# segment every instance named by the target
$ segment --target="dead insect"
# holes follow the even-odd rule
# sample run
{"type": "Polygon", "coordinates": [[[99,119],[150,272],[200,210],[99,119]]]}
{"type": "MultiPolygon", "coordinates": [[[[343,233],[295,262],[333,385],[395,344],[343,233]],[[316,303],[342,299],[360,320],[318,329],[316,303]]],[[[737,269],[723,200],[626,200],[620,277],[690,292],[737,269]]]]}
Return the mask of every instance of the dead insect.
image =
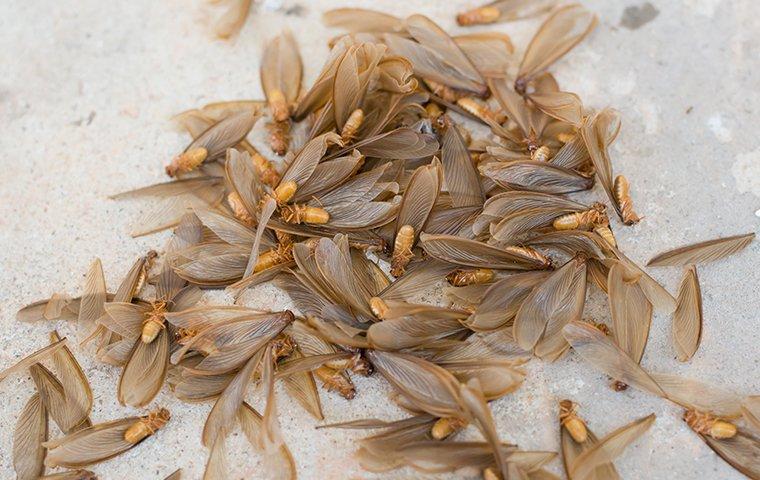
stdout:
{"type": "MultiPolygon", "coordinates": [[[[302,69],[302,63],[295,39],[289,31],[285,31],[268,43],[264,50],[261,66],[261,82],[270,110],[272,121],[268,126],[270,133],[270,145],[277,155],[283,155],[288,149],[289,141],[291,105],[295,103],[301,87],[302,69]]],[[[270,185],[274,183],[264,182],[270,185]]]]}
{"type": "Polygon", "coordinates": [[[477,99],[470,97],[461,97],[455,103],[464,110],[477,118],[481,119],[487,123],[491,122],[502,123],[506,120],[502,113],[494,111],[477,99]]]}
{"type": "Polygon", "coordinates": [[[307,223],[308,224],[325,224],[329,222],[330,218],[330,214],[323,208],[300,204],[293,204],[291,205],[285,205],[280,207],[280,213],[283,220],[288,223],[297,224],[307,223]]]}
{"type": "Polygon", "coordinates": [[[45,460],[45,465],[52,467],[76,468],[90,465],[104,461],[125,452],[155,433],[169,421],[170,415],[168,410],[161,408],[141,417],[131,417],[95,425],[75,432],[60,438],[46,442],[44,446],[49,450],[45,460]]]}
{"type": "Polygon", "coordinates": [[[457,23],[461,26],[468,26],[513,21],[533,17],[549,11],[557,3],[556,0],[535,0],[531,1],[515,0],[496,0],[479,7],[460,13],[456,17],[457,23]]]}
{"type": "Polygon", "coordinates": [[[355,386],[348,376],[343,372],[324,365],[317,368],[314,372],[315,376],[322,381],[324,388],[328,391],[336,391],[343,397],[349,400],[354,398],[356,394],[355,386]]]}
{"type": "Polygon", "coordinates": [[[439,418],[431,428],[430,434],[434,440],[443,440],[448,438],[460,430],[467,426],[468,422],[465,420],[458,418],[439,418]]]}
{"type": "Polygon", "coordinates": [[[589,230],[599,226],[604,226],[608,224],[608,219],[605,212],[606,208],[602,203],[595,202],[590,209],[583,211],[570,213],[562,216],[554,220],[553,227],[557,230],[589,230]]]}
{"type": "Polygon", "coordinates": [[[561,424],[577,443],[582,443],[588,439],[588,434],[585,422],[577,416],[577,405],[569,400],[562,400],[560,403],[560,411],[559,415],[561,424]]]}
{"type": "Polygon", "coordinates": [[[690,428],[701,435],[709,436],[718,440],[731,438],[737,435],[737,428],[734,424],[709,413],[700,412],[693,409],[688,409],[683,416],[684,420],[690,428]]]}
{"type": "Polygon", "coordinates": [[[479,268],[477,269],[460,269],[453,271],[446,276],[447,281],[453,286],[460,287],[469,285],[489,283],[493,280],[495,273],[492,269],[484,268],[479,268]]]}
{"type": "Polygon", "coordinates": [[[353,140],[357,133],[361,127],[364,120],[364,111],[360,108],[356,108],[350,115],[343,126],[341,133],[341,138],[345,145],[346,144],[353,140]]]}
{"type": "Polygon", "coordinates": [[[415,237],[415,232],[413,227],[409,225],[403,225],[400,228],[395,238],[391,265],[391,274],[395,277],[402,275],[406,266],[413,257],[412,247],[415,237]]]}
{"type": "Polygon", "coordinates": [[[624,175],[618,175],[614,180],[613,187],[613,191],[616,202],[620,209],[622,222],[628,225],[632,225],[640,221],[640,217],[634,212],[632,200],[630,194],[630,186],[628,181],[624,175]]]}

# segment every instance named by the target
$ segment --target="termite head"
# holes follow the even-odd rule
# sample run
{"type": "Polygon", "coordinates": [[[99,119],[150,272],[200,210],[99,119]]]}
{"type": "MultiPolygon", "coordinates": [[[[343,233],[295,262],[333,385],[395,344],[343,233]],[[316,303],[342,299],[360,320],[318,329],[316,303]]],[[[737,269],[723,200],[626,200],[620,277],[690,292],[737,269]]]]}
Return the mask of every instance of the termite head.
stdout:
{"type": "Polygon", "coordinates": [[[486,24],[494,23],[500,18],[501,14],[500,10],[494,6],[483,6],[458,14],[456,18],[458,25],[463,26],[486,24]]]}
{"type": "Polygon", "coordinates": [[[467,421],[457,418],[439,418],[431,428],[431,432],[430,433],[433,439],[438,440],[443,440],[465,427],[467,425],[467,421]]]}
{"type": "Polygon", "coordinates": [[[165,328],[165,315],[167,306],[166,302],[160,301],[152,303],[152,309],[146,313],[145,318],[143,322],[141,336],[141,342],[148,344],[153,342],[161,330],[165,328]]]}
{"type": "Polygon", "coordinates": [[[734,437],[737,432],[737,427],[732,423],[721,419],[712,414],[699,412],[693,409],[689,409],[684,413],[683,418],[689,427],[697,433],[717,439],[725,439],[734,437]]]}
{"type": "Polygon", "coordinates": [[[369,301],[369,305],[372,312],[378,319],[384,319],[388,312],[389,308],[385,302],[379,297],[372,297],[369,301]]]}
{"type": "Polygon", "coordinates": [[[293,352],[296,347],[296,344],[294,340],[290,335],[280,334],[272,341],[271,346],[273,359],[276,361],[289,356],[293,352]]]}
{"type": "Polygon", "coordinates": [[[560,403],[560,411],[559,413],[560,423],[577,443],[582,443],[586,441],[588,437],[588,432],[585,423],[576,415],[577,407],[571,400],[562,400],[560,403]]]}
{"type": "Polygon", "coordinates": [[[192,171],[199,167],[208,157],[208,150],[203,147],[197,147],[188,150],[175,157],[172,161],[166,168],[166,173],[171,177],[173,177],[180,173],[184,173],[192,171]]]}
{"type": "Polygon", "coordinates": [[[278,204],[284,204],[290,201],[294,197],[297,190],[298,186],[296,182],[292,180],[287,180],[289,181],[281,182],[275,189],[275,199],[278,204]]]}

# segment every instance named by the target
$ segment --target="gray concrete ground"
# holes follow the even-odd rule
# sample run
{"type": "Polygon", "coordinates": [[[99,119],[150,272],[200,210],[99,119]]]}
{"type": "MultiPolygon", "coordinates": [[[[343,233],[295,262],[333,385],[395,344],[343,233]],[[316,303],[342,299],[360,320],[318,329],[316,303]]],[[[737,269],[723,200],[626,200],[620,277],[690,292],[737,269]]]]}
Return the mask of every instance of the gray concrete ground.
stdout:
{"type": "MultiPolygon", "coordinates": [[[[56,291],[76,292],[93,257],[101,257],[109,285],[114,287],[137,255],[164,242],[165,234],[132,240],[128,226],[148,204],[107,200],[107,195],[164,180],[163,165],[188,139],[171,129],[168,119],[173,113],[214,100],[261,97],[257,64],[264,41],[286,26],[294,31],[304,57],[306,79],[313,79],[327,53],[326,39],[337,33],[320,25],[321,11],[349,3],[324,0],[270,0],[259,2],[238,40],[231,44],[213,40],[208,28],[209,8],[204,2],[172,0],[50,2],[43,0],[6,0],[0,4],[0,351],[0,369],[45,344],[50,325],[19,325],[14,318],[18,307],[56,291]]],[[[632,179],[637,209],[647,217],[639,226],[616,229],[620,245],[634,260],[643,261],[662,249],[717,236],[758,230],[760,211],[760,145],[758,141],[760,32],[756,3],[750,0],[686,0],[618,1],[590,0],[582,2],[601,16],[598,30],[553,69],[564,88],[578,93],[589,107],[615,106],[623,113],[624,129],[613,150],[616,168],[632,179]]],[[[622,476],[633,479],[741,478],[682,423],[678,409],[636,391],[614,393],[603,376],[593,372],[572,354],[554,364],[530,363],[528,380],[518,392],[493,404],[502,438],[530,449],[557,450],[556,403],[564,396],[576,400],[595,433],[602,434],[652,411],[659,417],[650,432],[629,449],[617,463],[622,476]]],[[[677,363],[669,339],[670,319],[660,315],[655,319],[643,364],[652,369],[696,377],[744,393],[760,393],[760,322],[759,241],[740,255],[699,269],[704,296],[705,329],[702,346],[691,363],[677,363]]],[[[94,468],[104,479],[161,478],[181,466],[189,478],[200,478],[206,454],[198,439],[209,405],[182,405],[165,390],[154,403],[170,407],[174,418],[164,431],[125,455],[94,468]]],[[[361,470],[351,456],[357,433],[314,429],[315,422],[280,391],[282,428],[298,463],[301,478],[375,478],[361,470]]],[[[358,380],[358,397],[350,402],[325,393],[322,398],[327,419],[335,421],[374,416],[388,418],[402,415],[387,399],[388,386],[376,378],[358,380]]],[[[0,386],[0,478],[11,478],[12,425],[34,386],[28,377],[14,376],[0,386]]],[[[92,417],[97,422],[134,414],[115,402],[116,369],[99,364],[75,348],[97,396],[92,417]]],[[[454,12],[478,1],[415,1],[367,0],[350,3],[399,14],[424,13],[454,31],[454,12]]],[[[229,450],[235,478],[264,478],[258,461],[237,432],[229,450]]],[[[247,304],[272,309],[289,307],[288,298],[267,284],[247,294],[247,304]]],[[[510,34],[521,52],[538,24],[537,20],[494,26],[510,34]]],[[[676,267],[651,271],[674,293],[681,274],[676,267]]],[[[594,294],[588,314],[602,321],[607,315],[602,296],[594,294]]],[[[415,472],[398,471],[387,478],[420,478],[415,472]]],[[[55,324],[63,334],[73,334],[73,325],[55,324]]],[[[229,301],[222,294],[208,294],[209,301],[229,301]]],[[[477,478],[477,472],[458,472],[457,477],[477,478]]],[[[551,469],[560,474],[560,462],[555,460],[551,469]]]]}

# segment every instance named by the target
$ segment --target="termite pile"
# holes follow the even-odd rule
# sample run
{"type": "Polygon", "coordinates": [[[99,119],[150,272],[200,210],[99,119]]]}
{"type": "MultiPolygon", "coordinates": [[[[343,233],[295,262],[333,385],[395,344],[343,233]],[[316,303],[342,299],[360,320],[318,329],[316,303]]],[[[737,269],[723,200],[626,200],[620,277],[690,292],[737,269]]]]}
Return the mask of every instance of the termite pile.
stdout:
{"type": "MultiPolygon", "coordinates": [[[[637,388],[682,406],[684,422],[727,462],[752,479],[760,478],[760,396],[743,397],[696,380],[646,370],[641,363],[654,310],[672,314],[672,345],[678,359],[687,363],[698,351],[702,329],[701,295],[696,265],[718,260],[748,246],[755,234],[705,241],[657,255],[647,265],[686,267],[675,298],[619,250],[612,230],[637,224],[628,179],[614,174],[609,150],[621,127],[619,113],[609,108],[595,111],[583,106],[578,96],[562,90],[548,69],[592,31],[597,18],[579,5],[555,6],[555,1],[519,2],[506,0],[458,15],[460,25],[498,22],[539,15],[547,16],[520,58],[506,34],[482,32],[451,37],[430,19],[417,14],[404,19],[372,11],[339,8],[324,15],[327,24],[350,32],[331,41],[331,53],[311,88],[301,88],[301,62],[295,38],[287,31],[267,43],[261,64],[261,83],[267,99],[222,102],[183,112],[175,118],[194,140],[165,167],[172,180],[117,196],[149,199],[155,204],[139,222],[135,236],[175,228],[161,255],[152,250],[137,260],[116,290],[107,287],[99,259],[91,265],[80,297],[59,294],[21,309],[20,321],[68,320],[77,322],[78,340],[101,361],[121,369],[117,399],[122,406],[147,407],[165,384],[183,401],[214,403],[200,436],[209,453],[204,479],[227,479],[225,439],[238,427],[264,458],[262,478],[296,478],[296,464],[279,431],[274,383],[278,382],[317,421],[324,421],[319,395],[357,396],[352,375],[383,377],[393,389],[392,399],[409,414],[401,420],[326,421],[322,427],[374,430],[359,442],[356,459],[368,471],[383,472],[405,467],[433,473],[476,468],[487,479],[557,479],[543,467],[559,453],[521,450],[500,434],[488,406],[521,387],[526,361],[552,361],[575,354],[609,377],[613,389],[637,388]],[[264,282],[273,282],[292,298],[296,311],[271,312],[245,306],[198,304],[207,288],[225,288],[234,298],[264,282]],[[583,319],[589,289],[606,292],[611,318],[609,325],[583,319]],[[262,122],[269,132],[271,151],[257,151],[245,138],[262,122]],[[592,189],[598,181],[607,196],[588,206],[568,196],[592,189]],[[265,392],[263,409],[257,410],[245,400],[252,386],[265,392]],[[445,283],[443,300],[422,304],[421,296],[445,283]],[[457,440],[467,428],[480,432],[483,440],[457,440]]],[[[14,435],[13,463],[20,479],[54,478],[91,479],[96,474],[81,469],[121,454],[154,434],[171,419],[168,410],[154,406],[145,415],[92,425],[89,418],[94,395],[66,340],[52,332],[49,344],[0,374],[30,374],[36,388],[19,417],[14,435]],[[51,417],[61,434],[50,439],[48,425],[51,417]]],[[[579,415],[577,404],[567,398],[558,404],[558,431],[565,474],[573,480],[619,478],[613,462],[656,421],[652,414],[597,438],[579,415]]],[[[239,27],[250,2],[240,2],[237,18],[227,20],[227,31],[239,27]]]]}

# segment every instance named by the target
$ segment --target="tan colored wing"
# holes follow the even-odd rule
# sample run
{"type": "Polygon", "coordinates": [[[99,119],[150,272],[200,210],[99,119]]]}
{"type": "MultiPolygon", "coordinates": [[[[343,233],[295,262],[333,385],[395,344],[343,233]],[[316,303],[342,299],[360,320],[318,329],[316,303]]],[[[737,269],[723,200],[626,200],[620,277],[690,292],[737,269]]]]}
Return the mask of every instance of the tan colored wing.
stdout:
{"type": "Polygon", "coordinates": [[[34,364],[44,360],[53,354],[62,347],[66,346],[68,342],[66,338],[60,340],[45,347],[25,357],[12,366],[0,372],[0,382],[9,376],[15,373],[20,372],[25,370],[34,364]]]}
{"type": "Polygon", "coordinates": [[[466,329],[458,319],[445,318],[423,319],[412,316],[405,316],[397,319],[388,319],[371,325],[367,332],[367,338],[371,346],[384,350],[398,350],[423,345],[434,340],[453,335],[466,329]]]}
{"type": "Polygon", "coordinates": [[[177,469],[166,477],[165,476],[164,480],[180,480],[181,478],[182,469],[177,469]]]}
{"type": "Polygon", "coordinates": [[[462,417],[463,413],[459,396],[459,382],[446,370],[434,364],[414,356],[406,354],[383,352],[372,350],[367,352],[368,358],[379,372],[390,382],[392,386],[419,409],[436,416],[443,417],[462,417]]]}
{"type": "Polygon", "coordinates": [[[734,236],[706,241],[668,251],[660,254],[652,258],[647,264],[647,266],[683,266],[691,264],[706,263],[718,260],[733,254],[745,248],[756,238],[754,233],[747,234],[734,236]]]}
{"type": "MultiPolygon", "coordinates": [[[[307,371],[293,374],[283,378],[283,382],[289,395],[297,401],[311,415],[318,420],[324,419],[319,395],[315,381],[312,373],[307,371]]],[[[299,358],[302,354],[297,350],[291,357],[299,358]]],[[[278,365],[278,373],[280,368],[278,365]]]]}
{"type": "Polygon", "coordinates": [[[476,310],[466,321],[468,327],[476,331],[490,331],[498,329],[506,325],[517,313],[525,299],[535,287],[546,280],[548,272],[529,272],[512,275],[500,280],[489,286],[476,310]]]}
{"type": "Polygon", "coordinates": [[[258,367],[262,360],[264,353],[268,353],[268,350],[260,350],[248,360],[243,368],[238,372],[219,397],[213,407],[204,425],[202,436],[202,441],[205,446],[210,447],[223,440],[227,433],[232,429],[239,410],[244,401],[246,391],[254,372],[258,367]]]}
{"type": "Polygon", "coordinates": [[[529,44],[519,70],[518,79],[529,79],[545,69],[567,53],[592,31],[597,22],[597,17],[578,4],[571,4],[556,10],[546,19],[529,44]]]}
{"type": "Polygon", "coordinates": [[[742,398],[734,393],[702,382],[674,375],[652,372],[651,377],[661,388],[664,393],[664,397],[688,409],[693,409],[704,412],[708,412],[724,418],[738,418],[741,414],[741,406],[742,398]]]}
{"type": "Polygon", "coordinates": [[[483,436],[489,444],[497,466],[502,473],[502,478],[509,478],[507,463],[507,458],[501,444],[496,426],[491,411],[481,390],[478,380],[473,380],[460,386],[460,395],[462,400],[462,404],[474,420],[483,436]]]}
{"type": "Polygon", "coordinates": [[[489,162],[478,166],[481,174],[489,178],[502,187],[510,189],[533,191],[554,194],[565,194],[590,189],[593,185],[593,179],[584,176],[574,171],[545,162],[529,161],[501,162],[489,162]]]}
{"type": "Polygon", "coordinates": [[[77,468],[98,463],[121,454],[136,445],[125,440],[125,434],[128,428],[136,422],[141,417],[131,417],[95,425],[48,442],[44,445],[48,448],[48,453],[44,464],[49,467],[56,467],[77,468]]]}
{"type": "Polygon", "coordinates": [[[743,418],[748,422],[749,422],[756,432],[760,432],[760,395],[753,396],[749,396],[744,399],[741,406],[743,418]]]}
{"type": "Polygon", "coordinates": [[[583,106],[581,100],[576,94],[568,92],[559,91],[553,92],[532,93],[529,97],[534,106],[548,115],[554,118],[578,127],[581,123],[583,118],[583,106]]]}
{"type": "Polygon", "coordinates": [[[694,355],[699,346],[701,340],[703,317],[701,291],[695,266],[691,265],[685,272],[679,288],[676,300],[676,309],[673,314],[672,335],[674,347],[679,361],[687,361],[694,355]]]}
{"type": "MultiPolygon", "coordinates": [[[[279,90],[284,96],[289,106],[295,102],[300,91],[302,75],[302,62],[295,39],[289,30],[285,30],[267,44],[264,50],[261,62],[261,83],[268,100],[274,90],[279,90]]],[[[277,118],[278,122],[287,118],[277,118]]]]}
{"type": "Polygon", "coordinates": [[[426,133],[421,133],[409,127],[400,127],[393,130],[363,139],[327,157],[329,159],[343,155],[351,149],[358,149],[364,156],[386,159],[404,160],[428,157],[437,153],[439,145],[434,135],[426,133]]]}
{"type": "Polygon", "coordinates": [[[226,451],[226,434],[215,440],[212,446],[210,446],[210,452],[204,469],[203,480],[224,480],[229,478],[227,454],[226,451]]]}
{"type": "Polygon", "coordinates": [[[204,148],[208,151],[206,159],[212,160],[223,156],[228,148],[232,148],[245,138],[251,130],[258,119],[260,115],[249,110],[245,110],[232,114],[216,123],[196,138],[185,150],[186,152],[197,148],[204,148]]]}
{"type": "Polygon", "coordinates": [[[551,10],[558,2],[555,0],[534,0],[530,1],[520,0],[496,0],[457,15],[457,21],[459,25],[464,26],[485,23],[508,22],[535,17],[551,10]]]}
{"type": "Polygon", "coordinates": [[[16,319],[22,322],[29,322],[47,320],[55,320],[59,319],[68,320],[76,320],[78,315],[79,303],[79,299],[73,299],[66,294],[58,293],[54,293],[50,298],[32,303],[23,307],[17,312],[16,319]]]}
{"type": "Polygon", "coordinates": [[[479,267],[513,270],[521,270],[544,269],[550,266],[542,259],[538,259],[522,253],[508,251],[477,241],[451,235],[432,235],[422,234],[420,238],[422,247],[428,255],[442,261],[464,266],[479,267]]]}
{"type": "Polygon", "coordinates": [[[446,189],[451,197],[452,205],[456,207],[478,206],[482,205],[485,199],[481,188],[480,179],[471,159],[468,149],[458,129],[452,124],[443,135],[441,147],[441,158],[446,189]]]}
{"type": "Polygon", "coordinates": [[[88,415],[89,411],[82,412],[81,408],[77,410],[70,410],[68,403],[69,399],[66,395],[64,388],[56,377],[46,368],[41,364],[35,364],[30,367],[30,373],[44,405],[48,413],[64,433],[69,433],[78,428],[90,426],[88,415]]]}
{"type": "Polygon", "coordinates": [[[574,350],[595,369],[627,384],[661,397],[667,398],[665,393],[655,380],[603,333],[595,327],[587,323],[574,321],[563,327],[563,335],[574,350]]]}
{"type": "Polygon", "coordinates": [[[91,265],[87,273],[80,303],[80,307],[78,319],[79,338],[84,339],[94,330],[96,321],[105,313],[104,306],[107,297],[105,280],[100,259],[95,259],[91,265]]]}
{"type": "Polygon", "coordinates": [[[716,440],[709,436],[702,436],[703,440],[722,458],[733,467],[743,474],[753,480],[760,479],[760,440],[744,431],[740,430],[733,438],[716,440]]]}
{"type": "Polygon", "coordinates": [[[151,308],[145,305],[138,305],[122,302],[118,303],[110,302],[104,305],[107,314],[99,319],[99,323],[111,331],[116,333],[125,338],[132,339],[137,339],[140,335],[142,330],[142,326],[151,308]]]}
{"type": "Polygon", "coordinates": [[[404,21],[401,19],[392,15],[368,9],[354,8],[339,8],[325,12],[322,17],[323,23],[327,26],[341,28],[350,32],[356,33],[367,32],[379,33],[392,32],[400,32],[404,30],[404,21]]]}
{"type": "MultiPolygon", "coordinates": [[[[267,457],[264,462],[267,467],[267,474],[272,478],[278,480],[295,480],[296,468],[294,460],[288,448],[284,444],[273,452],[264,452],[267,457]]],[[[238,416],[243,432],[251,444],[256,448],[262,450],[261,440],[262,432],[264,428],[262,416],[247,403],[243,403],[238,416]]]]}
{"type": "Polygon", "coordinates": [[[423,15],[416,14],[406,18],[405,22],[406,28],[410,35],[415,38],[418,42],[432,51],[440,58],[444,59],[447,64],[455,68],[460,75],[474,83],[479,89],[475,91],[485,91],[485,83],[473,64],[461,50],[456,43],[447,33],[431,20],[423,15]]]}
{"type": "Polygon", "coordinates": [[[118,399],[121,404],[136,407],[143,407],[151,402],[162,388],[165,380],[169,362],[169,333],[166,328],[162,328],[157,337],[151,343],[146,343],[139,339],[135,341],[133,349],[122,372],[118,387],[118,399]]]}
{"type": "Polygon", "coordinates": [[[579,455],[570,467],[570,477],[580,479],[587,478],[594,470],[603,465],[611,462],[622,454],[625,449],[647,431],[655,421],[655,415],[651,414],[619,428],[601,439],[594,445],[579,455]]]}
{"type": "Polygon", "coordinates": [[[621,122],[619,113],[609,107],[585,118],[580,131],[587,150],[595,169],[595,174],[619,216],[622,214],[613,191],[613,171],[608,149],[619,133],[621,122]]]}
{"type": "Polygon", "coordinates": [[[223,14],[219,18],[214,26],[214,30],[217,36],[222,39],[228,39],[237,35],[242,28],[248,16],[252,2],[252,0],[232,0],[227,2],[229,5],[223,14]]]}
{"type": "Polygon", "coordinates": [[[424,229],[428,216],[432,210],[438,198],[443,180],[441,165],[435,158],[430,165],[419,166],[412,175],[402,198],[396,222],[396,235],[402,226],[409,225],[413,227],[416,236],[424,229]]]}
{"type": "Polygon", "coordinates": [[[37,480],[98,480],[97,475],[89,470],[78,469],[76,470],[72,470],[40,476],[37,480]]]}
{"type": "Polygon", "coordinates": [[[485,77],[498,76],[506,75],[507,70],[513,63],[514,59],[512,55],[514,50],[510,37],[506,34],[499,32],[483,32],[464,35],[459,35],[453,38],[457,45],[473,64],[478,71],[485,77]]]}
{"type": "Polygon", "coordinates": [[[329,132],[321,135],[309,141],[301,150],[290,164],[281,179],[280,184],[290,181],[296,182],[299,187],[307,182],[311,176],[330,145],[337,145],[342,146],[342,141],[339,135],[333,132],[329,132]]]}
{"type": "MultiPolygon", "coordinates": [[[[596,444],[599,441],[592,431],[587,428],[587,439],[584,443],[579,443],[574,440],[567,430],[560,425],[560,443],[562,454],[564,472],[570,480],[576,480],[570,474],[570,466],[574,464],[577,458],[596,444]]],[[[598,466],[587,478],[591,480],[620,480],[621,478],[612,462],[598,466]]]]}
{"type": "Polygon", "coordinates": [[[47,441],[48,433],[48,426],[47,413],[39,394],[35,393],[26,403],[17,421],[13,434],[13,449],[12,456],[14,469],[19,480],[35,480],[44,473],[44,461],[46,453],[43,443],[47,441]]]}
{"type": "Polygon", "coordinates": [[[608,299],[612,318],[612,333],[617,345],[631,357],[636,363],[640,363],[648,341],[653,309],[638,282],[639,278],[630,278],[626,276],[627,271],[621,263],[616,263],[609,269],[607,284],[608,299]]]}
{"type": "Polygon", "coordinates": [[[516,342],[525,350],[532,350],[543,337],[547,340],[552,336],[561,335],[561,329],[569,322],[580,319],[585,301],[586,279],[586,272],[585,261],[581,258],[576,257],[554,272],[542,283],[536,286],[525,299],[516,314],[513,328],[516,342]]]}

